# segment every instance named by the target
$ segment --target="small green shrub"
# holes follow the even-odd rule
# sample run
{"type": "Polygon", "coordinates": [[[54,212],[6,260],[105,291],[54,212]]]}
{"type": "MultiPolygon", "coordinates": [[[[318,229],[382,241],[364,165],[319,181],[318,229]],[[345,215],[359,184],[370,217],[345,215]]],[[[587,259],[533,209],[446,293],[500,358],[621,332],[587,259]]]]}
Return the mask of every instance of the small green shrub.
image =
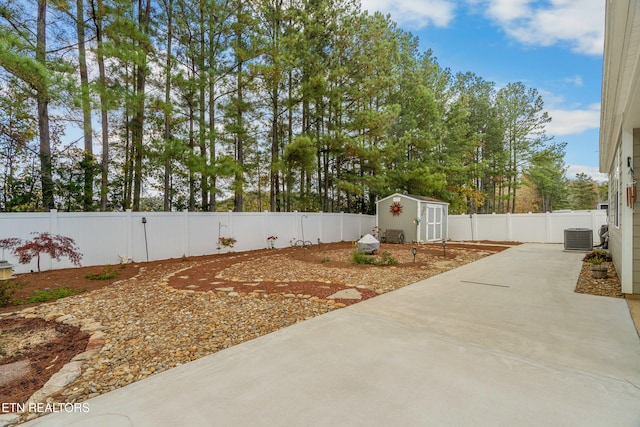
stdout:
{"type": "Polygon", "coordinates": [[[19,302],[18,304],[27,304],[45,302],[55,300],[69,296],[75,295],[83,292],[86,290],[78,290],[74,288],[63,287],[55,289],[46,289],[42,291],[35,291],[26,299],[19,302]]]}
{"type": "Polygon", "coordinates": [[[376,263],[376,265],[385,266],[394,266],[398,264],[398,262],[389,251],[384,251],[383,253],[382,251],[380,258],[376,263]]]}
{"type": "Polygon", "coordinates": [[[330,258],[326,257],[322,259],[321,262],[322,263],[326,263],[330,262],[330,258]]]}
{"type": "MultiPolygon", "coordinates": [[[[114,278],[118,275],[118,271],[114,269],[114,266],[107,266],[103,272],[95,274],[87,274],[85,277],[90,280],[106,280],[114,278]]],[[[124,269],[124,264],[120,264],[120,269],[124,269]]]]}
{"type": "Polygon", "coordinates": [[[359,252],[356,248],[352,253],[352,262],[355,264],[363,264],[381,266],[386,266],[397,265],[398,262],[389,251],[382,252],[379,258],[359,252]]]}
{"type": "Polygon", "coordinates": [[[19,282],[15,280],[7,280],[0,282],[0,308],[9,305],[13,300],[13,295],[15,291],[25,286],[27,284],[19,282]]]}
{"type": "Polygon", "coordinates": [[[586,254],[582,261],[587,262],[594,264],[600,264],[603,262],[612,262],[612,258],[610,253],[602,249],[596,249],[586,254]]]}
{"type": "Polygon", "coordinates": [[[375,259],[373,256],[367,255],[356,249],[352,251],[352,255],[351,259],[354,264],[365,264],[374,265],[375,263],[375,259]]]}

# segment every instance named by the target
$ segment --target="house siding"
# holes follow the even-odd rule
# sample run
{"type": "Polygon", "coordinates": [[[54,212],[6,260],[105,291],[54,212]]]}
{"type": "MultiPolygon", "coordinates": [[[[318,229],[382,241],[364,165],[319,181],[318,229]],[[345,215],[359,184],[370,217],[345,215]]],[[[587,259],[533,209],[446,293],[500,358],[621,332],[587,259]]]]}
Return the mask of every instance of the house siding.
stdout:
{"type": "Polygon", "coordinates": [[[622,263],[623,258],[622,253],[622,228],[620,224],[620,217],[623,211],[624,205],[622,202],[623,191],[621,182],[616,172],[622,168],[619,151],[621,150],[621,140],[617,145],[616,153],[609,172],[609,244],[608,246],[612,256],[614,264],[619,276],[620,276],[623,270],[622,263]],[[616,190],[619,195],[616,207],[616,190]]]}
{"type": "MultiPolygon", "coordinates": [[[[632,293],[640,293],[640,199],[635,201],[633,208],[633,224],[632,265],[632,293]]],[[[640,129],[634,129],[633,134],[633,178],[636,183],[640,182],[640,129]]],[[[636,184],[637,189],[638,184],[636,184]]]]}
{"type": "Polygon", "coordinates": [[[640,0],[607,0],[606,6],[602,99],[600,126],[600,171],[609,172],[610,184],[610,210],[615,202],[616,190],[619,196],[618,213],[610,216],[610,248],[621,283],[623,293],[640,293],[640,236],[640,204],[636,203],[631,207],[627,205],[627,188],[631,188],[640,179],[640,143],[637,129],[640,129],[640,38],[640,0]],[[632,173],[626,160],[631,158],[632,173]]]}

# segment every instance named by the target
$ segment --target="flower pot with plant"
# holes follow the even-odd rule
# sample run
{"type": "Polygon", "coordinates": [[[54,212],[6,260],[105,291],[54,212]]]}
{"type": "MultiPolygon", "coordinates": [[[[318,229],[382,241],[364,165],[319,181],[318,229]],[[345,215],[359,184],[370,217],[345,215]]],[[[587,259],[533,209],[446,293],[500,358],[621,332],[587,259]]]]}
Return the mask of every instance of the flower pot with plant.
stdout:
{"type": "Polygon", "coordinates": [[[607,262],[611,262],[612,260],[611,256],[608,252],[601,249],[593,251],[589,253],[584,257],[583,261],[588,262],[594,278],[602,279],[607,277],[608,270],[608,266],[607,262]]]}
{"type": "Polygon", "coordinates": [[[608,266],[605,264],[592,264],[591,267],[592,274],[593,278],[599,279],[603,279],[608,277],[608,266]]]}
{"type": "Polygon", "coordinates": [[[218,242],[219,246],[224,247],[228,247],[233,248],[235,244],[237,241],[235,238],[231,237],[219,237],[218,242]]]}

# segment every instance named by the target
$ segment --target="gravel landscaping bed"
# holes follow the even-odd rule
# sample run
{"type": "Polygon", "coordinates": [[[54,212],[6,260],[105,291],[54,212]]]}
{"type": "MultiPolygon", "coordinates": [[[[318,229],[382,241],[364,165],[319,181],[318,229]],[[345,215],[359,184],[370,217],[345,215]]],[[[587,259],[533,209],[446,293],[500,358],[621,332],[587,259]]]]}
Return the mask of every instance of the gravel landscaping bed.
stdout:
{"type": "Polygon", "coordinates": [[[295,248],[256,251],[140,264],[136,266],[138,274],[89,292],[30,307],[21,311],[4,313],[0,319],[43,319],[77,327],[91,335],[87,350],[74,361],[78,368],[76,377],[68,377],[68,383],[51,395],[38,395],[39,399],[49,402],[68,403],[80,402],[207,355],[339,308],[398,288],[503,250],[506,246],[449,245],[444,257],[441,245],[419,245],[415,264],[410,245],[383,245],[399,262],[397,266],[354,265],[349,262],[351,243],[316,245],[309,249],[295,248]],[[349,298],[330,298],[331,294],[349,298]]]}

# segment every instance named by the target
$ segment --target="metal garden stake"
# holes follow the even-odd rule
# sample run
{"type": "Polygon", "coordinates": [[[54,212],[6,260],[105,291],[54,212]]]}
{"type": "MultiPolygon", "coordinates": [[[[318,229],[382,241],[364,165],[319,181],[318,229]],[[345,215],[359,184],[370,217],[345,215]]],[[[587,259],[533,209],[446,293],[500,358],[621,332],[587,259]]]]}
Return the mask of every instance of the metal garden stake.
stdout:
{"type": "Polygon", "coordinates": [[[417,251],[417,249],[415,246],[412,250],[413,258],[413,262],[415,263],[417,251]]]}
{"type": "Polygon", "coordinates": [[[146,225],[147,221],[146,217],[142,217],[142,221],[144,229],[145,245],[146,252],[146,256],[147,262],[149,261],[148,248],[147,236],[146,225]]]}
{"type": "Polygon", "coordinates": [[[442,242],[443,252],[443,256],[446,257],[446,240],[443,239],[442,242]]]}

